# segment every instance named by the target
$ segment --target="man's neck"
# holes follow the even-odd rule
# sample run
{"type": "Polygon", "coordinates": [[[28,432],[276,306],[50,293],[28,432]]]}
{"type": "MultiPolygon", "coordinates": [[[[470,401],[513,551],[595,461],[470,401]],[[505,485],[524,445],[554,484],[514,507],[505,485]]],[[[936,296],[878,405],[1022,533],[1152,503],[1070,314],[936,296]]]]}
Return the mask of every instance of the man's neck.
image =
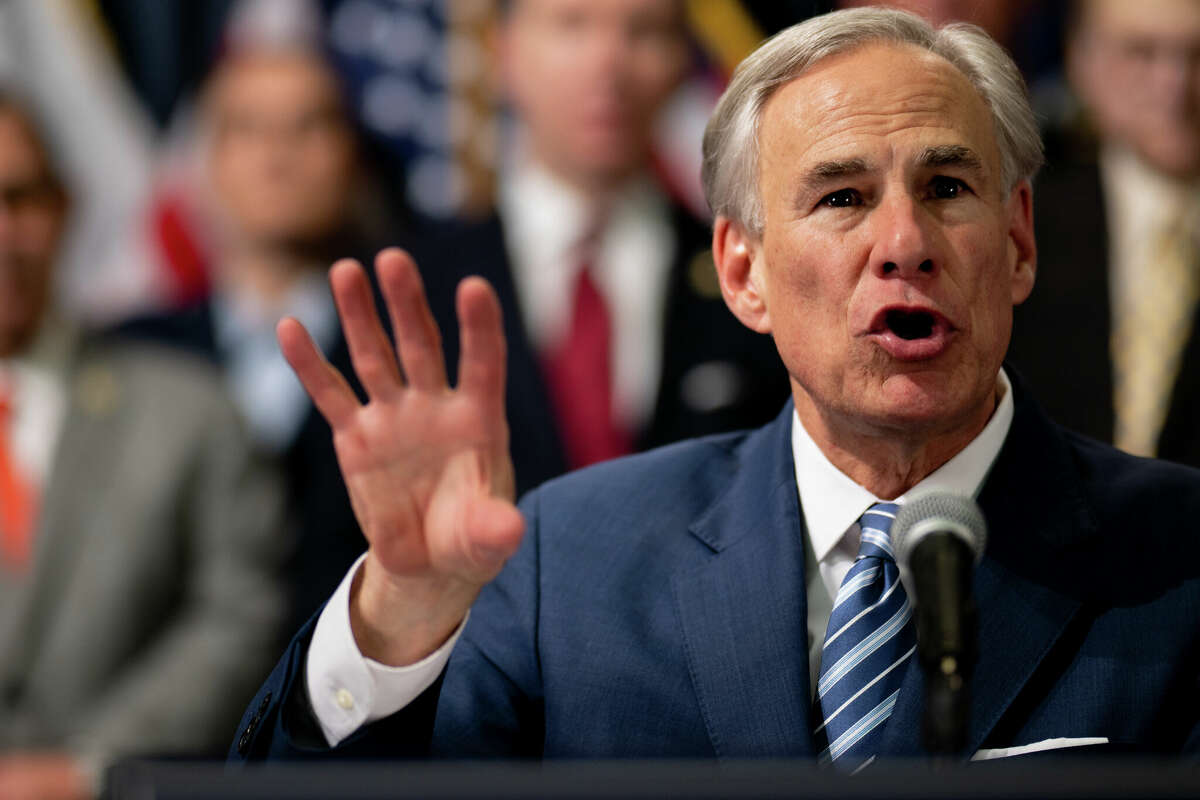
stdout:
{"type": "Polygon", "coordinates": [[[524,152],[524,157],[533,168],[541,171],[546,175],[578,195],[593,209],[593,213],[602,213],[612,204],[613,200],[633,178],[643,171],[639,169],[631,169],[620,172],[602,172],[579,169],[530,147],[524,152]]]}
{"type": "Polygon", "coordinates": [[[221,263],[219,279],[224,288],[238,296],[248,296],[264,307],[272,307],[282,302],[301,278],[320,265],[312,259],[287,248],[256,247],[248,245],[233,250],[221,263]]]}
{"type": "Polygon", "coordinates": [[[794,387],[793,393],[798,417],[813,441],[833,466],[880,499],[893,499],[903,494],[967,447],[985,427],[997,405],[999,386],[965,421],[943,430],[899,431],[845,423],[830,414],[822,413],[803,390],[794,387]]]}

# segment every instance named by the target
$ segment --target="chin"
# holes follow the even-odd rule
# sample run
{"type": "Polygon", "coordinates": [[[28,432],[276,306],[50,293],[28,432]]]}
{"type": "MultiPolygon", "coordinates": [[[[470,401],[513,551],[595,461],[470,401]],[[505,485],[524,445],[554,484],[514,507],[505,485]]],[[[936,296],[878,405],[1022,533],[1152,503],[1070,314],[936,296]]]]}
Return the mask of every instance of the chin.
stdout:
{"type": "Polygon", "coordinates": [[[877,417],[886,422],[887,427],[914,430],[924,430],[953,428],[971,416],[971,409],[982,404],[959,383],[941,373],[912,373],[893,376],[885,380],[876,411],[877,417]]]}
{"type": "Polygon", "coordinates": [[[1186,143],[1169,144],[1148,150],[1144,155],[1145,159],[1154,169],[1182,180],[1193,180],[1200,175],[1200,153],[1190,141],[1186,143]]]}
{"type": "Polygon", "coordinates": [[[596,177],[625,177],[639,170],[644,162],[644,150],[634,146],[624,138],[597,137],[591,139],[584,145],[578,148],[576,162],[584,172],[596,177]]]}

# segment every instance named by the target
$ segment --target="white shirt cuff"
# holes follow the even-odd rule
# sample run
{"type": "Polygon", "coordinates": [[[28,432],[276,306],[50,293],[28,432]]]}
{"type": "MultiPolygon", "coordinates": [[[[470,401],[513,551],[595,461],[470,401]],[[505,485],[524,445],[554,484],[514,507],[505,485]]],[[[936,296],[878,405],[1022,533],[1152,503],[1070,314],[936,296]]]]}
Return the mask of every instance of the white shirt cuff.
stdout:
{"type": "Polygon", "coordinates": [[[350,592],[353,581],[365,558],[365,554],[354,563],[320,615],[315,628],[306,661],[306,685],[313,712],[329,746],[333,747],[364,725],[394,714],[413,701],[437,680],[466,624],[466,617],[445,644],[418,663],[401,667],[391,667],[364,657],[358,648],[351,628],[349,610],[350,592]]]}

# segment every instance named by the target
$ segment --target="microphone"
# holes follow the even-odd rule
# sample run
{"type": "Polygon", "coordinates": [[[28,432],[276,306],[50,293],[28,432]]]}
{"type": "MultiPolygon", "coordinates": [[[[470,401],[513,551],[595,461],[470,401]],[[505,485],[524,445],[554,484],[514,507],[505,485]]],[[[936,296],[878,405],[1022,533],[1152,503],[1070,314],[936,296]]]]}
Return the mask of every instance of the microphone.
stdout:
{"type": "Polygon", "coordinates": [[[968,678],[977,653],[976,617],[971,588],[971,572],[982,556],[986,539],[986,523],[974,499],[942,490],[920,492],[908,498],[898,512],[892,528],[891,538],[898,565],[909,586],[917,617],[918,657],[926,677],[924,736],[927,749],[935,755],[957,755],[966,745],[969,705],[968,678]]]}

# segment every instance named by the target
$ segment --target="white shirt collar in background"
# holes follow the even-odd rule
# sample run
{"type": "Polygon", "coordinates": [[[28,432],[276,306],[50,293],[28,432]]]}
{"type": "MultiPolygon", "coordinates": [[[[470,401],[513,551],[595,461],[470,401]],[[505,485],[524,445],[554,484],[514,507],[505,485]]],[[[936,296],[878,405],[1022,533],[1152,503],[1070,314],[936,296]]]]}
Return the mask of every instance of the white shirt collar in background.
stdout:
{"type": "Polygon", "coordinates": [[[29,349],[17,357],[0,361],[0,380],[11,381],[13,413],[11,435],[15,458],[19,468],[38,486],[45,486],[52,466],[52,462],[69,403],[68,375],[79,335],[78,327],[52,310],[47,315],[29,349]]]}
{"type": "Polygon", "coordinates": [[[213,321],[218,348],[223,355],[228,388],[255,441],[270,452],[280,452],[289,446],[309,413],[310,402],[302,386],[282,356],[275,338],[275,325],[284,316],[293,316],[302,323],[326,354],[338,340],[338,318],[324,274],[316,269],[300,277],[278,305],[271,308],[255,303],[253,298],[220,293],[213,297],[213,321]]]}
{"type": "Polygon", "coordinates": [[[1163,230],[1183,208],[1186,216],[1185,223],[1200,235],[1200,182],[1182,182],[1161,174],[1148,167],[1131,149],[1109,144],[1100,154],[1101,177],[1105,188],[1104,194],[1110,249],[1110,295],[1114,320],[1120,313],[1119,304],[1124,300],[1131,300],[1142,283],[1138,278],[1144,269],[1154,264],[1154,249],[1163,230]]]}
{"type": "MultiPolygon", "coordinates": [[[[612,320],[615,412],[626,425],[635,429],[646,423],[654,409],[660,374],[668,283],[677,248],[669,203],[648,176],[634,177],[613,196],[589,261],[596,284],[606,300],[612,320]]],[[[569,326],[575,280],[583,263],[578,247],[595,215],[586,197],[527,156],[517,155],[501,177],[498,199],[510,264],[524,326],[535,349],[543,352],[566,335],[569,326]]]]}

